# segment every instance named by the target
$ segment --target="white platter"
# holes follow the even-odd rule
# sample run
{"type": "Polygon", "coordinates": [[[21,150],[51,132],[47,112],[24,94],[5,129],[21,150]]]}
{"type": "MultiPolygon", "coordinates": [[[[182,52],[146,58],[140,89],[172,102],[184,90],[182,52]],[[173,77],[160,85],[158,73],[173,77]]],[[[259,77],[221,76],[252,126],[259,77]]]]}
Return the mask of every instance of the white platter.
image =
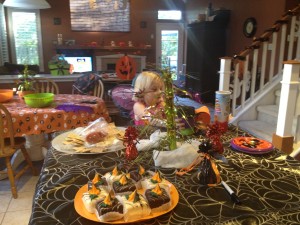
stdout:
{"type": "MultiPolygon", "coordinates": [[[[68,131],[66,132],[61,134],[55,137],[52,141],[52,147],[56,149],[57,151],[69,154],[102,154],[104,153],[117,151],[121,150],[125,148],[122,141],[116,138],[115,139],[113,144],[105,148],[105,150],[101,152],[77,152],[74,150],[72,145],[65,145],[64,142],[66,138],[70,133],[74,133],[74,131],[68,131]]],[[[121,130],[125,130],[127,128],[121,127],[117,127],[117,129],[121,130]]],[[[75,129],[78,130],[78,129],[79,128],[75,129]]]]}

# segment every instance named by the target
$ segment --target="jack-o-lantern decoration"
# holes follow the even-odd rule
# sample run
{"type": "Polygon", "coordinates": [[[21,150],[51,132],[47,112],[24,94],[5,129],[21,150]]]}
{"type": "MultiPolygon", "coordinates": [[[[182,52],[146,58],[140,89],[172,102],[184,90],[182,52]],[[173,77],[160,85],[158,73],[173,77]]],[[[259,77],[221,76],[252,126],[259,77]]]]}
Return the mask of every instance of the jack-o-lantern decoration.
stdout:
{"type": "Polygon", "coordinates": [[[118,60],[116,64],[116,73],[118,77],[119,78],[125,80],[129,80],[133,79],[136,74],[136,63],[134,59],[133,58],[126,55],[125,55],[118,60]]]}

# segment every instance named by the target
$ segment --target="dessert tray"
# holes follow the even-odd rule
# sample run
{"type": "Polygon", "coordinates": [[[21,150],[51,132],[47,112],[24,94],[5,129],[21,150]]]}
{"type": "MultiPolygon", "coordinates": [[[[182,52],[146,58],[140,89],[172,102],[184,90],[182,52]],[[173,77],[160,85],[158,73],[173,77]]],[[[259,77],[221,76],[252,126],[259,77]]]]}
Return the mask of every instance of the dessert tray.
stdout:
{"type": "MultiPolygon", "coordinates": [[[[87,184],[80,188],[76,194],[74,201],[74,204],[76,212],[81,216],[85,218],[93,221],[100,222],[97,218],[96,214],[90,213],[87,211],[84,205],[82,198],[83,193],[87,191],[87,184]]],[[[130,221],[130,223],[132,223],[140,221],[147,220],[160,216],[169,212],[175,208],[179,201],[179,195],[177,190],[174,185],[170,183],[170,189],[171,207],[167,210],[155,213],[152,212],[149,216],[143,218],[135,221],[130,221]]],[[[101,223],[116,224],[128,224],[128,222],[126,222],[122,219],[119,220],[102,222],[101,223]]],[[[144,189],[140,189],[139,188],[138,193],[143,193],[144,189]]]]}
{"type": "Polygon", "coordinates": [[[265,140],[252,137],[236,137],[231,140],[231,147],[235,150],[246,153],[251,154],[265,154],[270,152],[274,150],[274,148],[273,144],[265,140]]]}
{"type": "MultiPolygon", "coordinates": [[[[61,134],[55,137],[52,141],[52,145],[57,151],[69,154],[102,154],[104,153],[118,151],[124,149],[123,141],[122,141],[116,136],[112,138],[112,137],[107,141],[101,143],[99,142],[96,146],[90,145],[92,146],[86,146],[83,144],[81,148],[82,148],[82,150],[78,150],[78,145],[77,147],[74,139],[74,144],[70,143],[71,144],[65,144],[65,142],[69,136],[75,133],[80,133],[81,128],[76,128],[75,130],[69,131],[61,134]]],[[[122,127],[117,127],[118,130],[123,131],[126,129],[122,127]]]]}

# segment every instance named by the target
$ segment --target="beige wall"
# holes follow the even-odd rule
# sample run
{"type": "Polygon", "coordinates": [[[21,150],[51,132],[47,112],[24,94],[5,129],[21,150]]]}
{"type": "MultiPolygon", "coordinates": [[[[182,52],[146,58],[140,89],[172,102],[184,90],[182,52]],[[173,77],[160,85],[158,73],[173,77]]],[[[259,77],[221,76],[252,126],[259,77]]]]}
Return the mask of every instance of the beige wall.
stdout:
{"type": "MultiPolygon", "coordinates": [[[[55,53],[55,48],[51,41],[56,39],[58,33],[63,34],[63,39],[75,39],[77,44],[82,45],[95,41],[99,43],[103,42],[107,44],[112,40],[118,42],[131,40],[135,45],[144,44],[149,44],[153,46],[153,50],[150,51],[146,58],[151,62],[155,62],[155,27],[157,14],[157,9],[165,9],[174,5],[171,0],[131,0],[131,31],[127,33],[113,32],[71,32],[70,21],[69,0],[47,0],[52,8],[41,10],[42,36],[43,40],[44,58],[45,66],[55,53]],[[61,18],[61,25],[53,25],[53,18],[61,18]],[[147,21],[147,28],[140,28],[140,21],[147,21]],[[152,34],[154,38],[150,38],[152,34]]],[[[231,56],[242,50],[251,43],[251,38],[246,38],[242,32],[243,24],[246,18],[251,17],[255,17],[258,24],[256,36],[261,35],[265,29],[269,28],[282,15],[285,10],[285,3],[295,1],[293,0],[204,0],[174,0],[178,7],[184,9],[184,2],[186,2],[186,16],[189,21],[195,20],[199,13],[204,13],[210,1],[214,9],[222,7],[231,10],[231,16],[228,28],[227,56],[231,56]]]]}
{"type": "MultiPolygon", "coordinates": [[[[153,50],[147,54],[147,60],[155,63],[155,25],[157,21],[157,9],[166,9],[168,4],[174,5],[172,1],[150,0],[131,0],[131,32],[124,32],[75,32],[71,31],[70,20],[69,0],[47,0],[51,6],[51,9],[41,10],[41,17],[43,41],[44,55],[45,64],[55,54],[55,50],[52,41],[56,39],[58,33],[62,34],[64,39],[76,39],[76,44],[83,45],[92,42],[96,42],[100,44],[104,41],[104,45],[109,45],[110,41],[114,41],[117,43],[120,41],[132,41],[135,46],[139,46],[141,44],[149,44],[153,46],[153,50]],[[62,25],[53,25],[53,17],[57,17],[62,19],[62,25]],[[140,24],[141,20],[147,22],[147,28],[140,28],[140,24]],[[152,34],[154,38],[150,38],[152,34]]],[[[183,7],[183,2],[176,0],[178,7],[183,7]]]]}

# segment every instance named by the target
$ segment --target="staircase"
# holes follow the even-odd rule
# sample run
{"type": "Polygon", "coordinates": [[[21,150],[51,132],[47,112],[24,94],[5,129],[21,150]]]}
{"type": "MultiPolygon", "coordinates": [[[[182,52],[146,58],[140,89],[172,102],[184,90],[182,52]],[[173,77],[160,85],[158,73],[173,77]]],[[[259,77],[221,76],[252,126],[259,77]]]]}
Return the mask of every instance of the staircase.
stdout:
{"type": "Polygon", "coordinates": [[[238,126],[242,129],[259,138],[272,142],[272,134],[276,132],[277,121],[278,117],[279,102],[280,96],[280,89],[277,89],[274,94],[276,99],[274,104],[270,105],[258,105],[256,108],[257,114],[257,118],[253,120],[242,120],[237,123],[238,126]]]}
{"type": "MultiPolygon", "coordinates": [[[[300,29],[297,29],[300,24],[299,13],[300,15],[300,3],[297,7],[287,12],[258,38],[254,38],[252,44],[238,54],[233,57],[225,57],[221,59],[219,90],[232,91],[231,102],[232,119],[230,123],[234,124],[253,135],[271,142],[273,134],[277,134],[278,130],[282,129],[287,136],[292,136],[294,143],[293,154],[300,153],[300,88],[299,65],[293,65],[298,63],[295,61],[300,58],[300,29]],[[282,111],[288,112],[285,116],[281,117],[278,123],[278,114],[283,115],[282,111]],[[283,85],[285,88],[282,95],[281,91],[283,85]],[[295,69],[289,70],[290,66],[295,69]],[[287,85],[290,89],[286,89],[287,85]],[[284,124],[284,129],[281,128],[284,124]],[[283,104],[288,102],[289,104],[283,104]]],[[[286,135],[282,135],[283,139],[286,135]]]]}

